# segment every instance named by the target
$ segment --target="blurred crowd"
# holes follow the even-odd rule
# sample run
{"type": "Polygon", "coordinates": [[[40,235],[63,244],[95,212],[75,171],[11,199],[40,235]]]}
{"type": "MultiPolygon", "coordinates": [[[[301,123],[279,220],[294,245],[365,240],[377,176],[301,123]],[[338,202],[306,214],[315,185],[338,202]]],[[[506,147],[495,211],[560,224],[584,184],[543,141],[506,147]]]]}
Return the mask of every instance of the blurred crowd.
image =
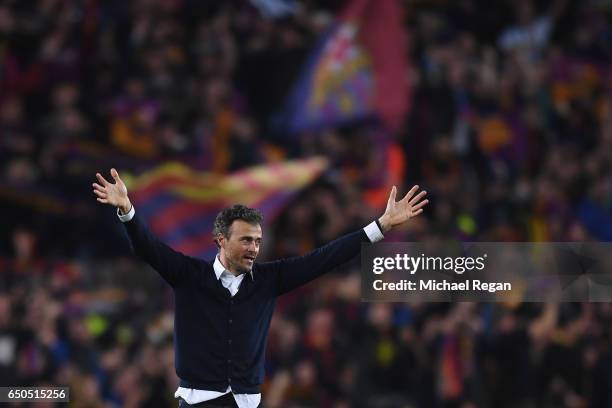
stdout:
{"type": "MultiPolygon", "coordinates": [[[[403,191],[416,182],[429,192],[430,202],[425,214],[391,235],[390,240],[454,239],[472,241],[612,241],[612,3],[602,0],[569,1],[402,1],[408,35],[412,108],[400,133],[390,135],[368,122],[286,137],[272,123],[315,40],[329,27],[344,1],[300,1],[294,14],[277,20],[263,17],[249,1],[153,0],[35,0],[0,0],[0,197],[3,216],[0,237],[0,385],[70,385],[73,407],[171,407],[178,381],[174,372],[172,341],[172,293],[150,269],[129,255],[127,241],[112,210],[97,206],[89,189],[93,174],[113,165],[135,172],[166,160],[180,160],[200,170],[224,173],[252,165],[320,154],[331,160],[331,168],[265,228],[264,258],[297,255],[367,223],[383,210],[389,186],[394,183],[403,191]]],[[[357,263],[280,299],[270,332],[263,399],[267,407],[612,407],[612,304],[528,304],[362,304],[357,263]]]]}

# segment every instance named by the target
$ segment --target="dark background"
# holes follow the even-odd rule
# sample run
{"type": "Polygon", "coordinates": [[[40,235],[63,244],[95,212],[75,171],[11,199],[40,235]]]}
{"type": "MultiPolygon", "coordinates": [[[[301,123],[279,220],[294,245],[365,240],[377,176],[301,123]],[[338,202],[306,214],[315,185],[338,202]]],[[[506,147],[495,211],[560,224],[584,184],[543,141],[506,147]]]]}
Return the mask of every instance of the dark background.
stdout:
{"type": "MultiPolygon", "coordinates": [[[[172,333],[172,294],[153,271],[132,257],[113,209],[96,204],[90,186],[96,171],[107,173],[111,166],[136,173],[168,160],[179,160],[199,170],[223,174],[255,164],[322,154],[331,160],[331,169],[300,195],[275,219],[265,222],[265,259],[299,254],[370,222],[384,210],[367,205],[365,191],[384,184],[384,148],[371,124],[358,124],[288,137],[271,126],[271,115],[280,109],[311,47],[345,2],[339,1],[301,1],[298,14],[274,20],[265,18],[247,1],[145,0],[128,1],[0,0],[0,386],[70,385],[74,406],[171,407],[177,382],[173,366],[172,333]],[[127,109],[143,110],[127,136],[120,131],[127,109]],[[221,145],[214,145],[223,116],[232,118],[221,145]]],[[[400,132],[388,136],[405,159],[400,193],[416,182],[428,190],[431,202],[424,214],[387,240],[558,241],[612,241],[612,41],[610,1],[401,1],[408,34],[412,107],[400,132]],[[542,24],[550,26],[549,35],[533,35],[542,24]],[[512,32],[518,40],[509,45],[506,40],[512,32]]],[[[360,303],[358,263],[353,264],[279,300],[270,334],[264,395],[267,407],[612,407],[611,304],[480,304],[360,303]]]]}

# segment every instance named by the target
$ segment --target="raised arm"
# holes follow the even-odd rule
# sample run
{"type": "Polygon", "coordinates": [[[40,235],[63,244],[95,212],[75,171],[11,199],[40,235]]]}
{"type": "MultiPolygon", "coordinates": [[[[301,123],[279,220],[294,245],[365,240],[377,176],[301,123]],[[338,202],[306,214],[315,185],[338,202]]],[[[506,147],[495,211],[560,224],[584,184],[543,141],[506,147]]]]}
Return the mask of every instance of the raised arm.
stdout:
{"type": "Polygon", "coordinates": [[[278,294],[285,293],[311,281],[316,278],[351,259],[359,253],[362,242],[375,242],[383,238],[383,234],[393,228],[406,222],[411,218],[421,214],[428,201],[423,199],[427,193],[423,191],[417,194],[419,186],[415,185],[400,201],[396,201],[397,188],[393,186],[390,194],[385,212],[379,219],[377,223],[373,222],[363,229],[343,236],[303,256],[266,263],[275,270],[278,278],[278,294]]]}
{"type": "Polygon", "coordinates": [[[134,253],[154,268],[173,287],[177,285],[180,279],[185,277],[191,271],[197,270],[198,260],[187,256],[173,249],[162,242],[150,232],[146,225],[135,215],[135,211],[129,199],[126,185],[121,179],[117,171],[113,168],[110,173],[115,183],[108,182],[100,173],[95,174],[99,182],[92,184],[98,202],[116,207],[121,220],[126,228],[134,253]]]}

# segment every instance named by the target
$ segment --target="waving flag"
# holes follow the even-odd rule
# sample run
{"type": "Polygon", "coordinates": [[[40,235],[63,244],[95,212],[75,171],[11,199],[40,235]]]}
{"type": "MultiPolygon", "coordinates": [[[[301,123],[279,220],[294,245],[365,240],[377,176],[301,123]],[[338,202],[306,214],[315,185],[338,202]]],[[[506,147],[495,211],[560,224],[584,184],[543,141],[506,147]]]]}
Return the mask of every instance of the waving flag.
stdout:
{"type": "Polygon", "coordinates": [[[292,133],[304,130],[320,129],[374,116],[378,116],[390,130],[395,130],[400,126],[408,108],[409,99],[407,77],[407,49],[400,8],[395,0],[351,0],[329,31],[323,36],[307,63],[289,98],[281,117],[282,127],[292,133]]]}
{"type": "Polygon", "coordinates": [[[126,177],[126,183],[133,197],[134,204],[154,232],[161,240],[177,250],[189,255],[205,258],[212,258],[217,251],[212,239],[212,225],[217,214],[222,208],[238,203],[259,209],[268,220],[273,219],[282,207],[301,189],[313,181],[327,166],[327,161],[321,157],[302,160],[257,166],[228,175],[196,172],[181,163],[165,164],[134,178],[126,177]]]}

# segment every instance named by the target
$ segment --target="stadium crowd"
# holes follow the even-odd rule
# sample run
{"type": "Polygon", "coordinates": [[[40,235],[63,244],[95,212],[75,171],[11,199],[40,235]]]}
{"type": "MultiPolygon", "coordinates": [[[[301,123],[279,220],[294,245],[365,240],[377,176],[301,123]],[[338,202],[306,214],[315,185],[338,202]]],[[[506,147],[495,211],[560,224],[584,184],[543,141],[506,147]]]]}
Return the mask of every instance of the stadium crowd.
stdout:
{"type": "MultiPolygon", "coordinates": [[[[274,20],[265,17],[248,1],[146,0],[125,1],[3,0],[0,5],[0,169],[2,217],[0,256],[0,386],[70,385],[72,407],[156,407],[176,405],[172,396],[177,386],[172,347],[172,293],[152,270],[132,257],[114,212],[96,205],[89,189],[94,173],[118,164],[134,172],[168,159],[184,161],[197,169],[223,173],[257,164],[322,154],[332,162],[331,169],[301,194],[272,222],[265,224],[265,259],[297,255],[365,224],[382,211],[391,180],[399,182],[401,192],[416,182],[430,193],[427,212],[388,240],[455,239],[473,241],[612,241],[612,5],[605,1],[402,1],[408,33],[412,108],[400,133],[389,136],[368,122],[286,137],[270,121],[281,106],[315,40],[330,26],[343,1],[301,1],[295,15],[274,20]]],[[[264,397],[265,407],[612,407],[612,305],[608,303],[510,304],[361,303],[357,262],[279,299],[268,342],[264,397]]]]}

